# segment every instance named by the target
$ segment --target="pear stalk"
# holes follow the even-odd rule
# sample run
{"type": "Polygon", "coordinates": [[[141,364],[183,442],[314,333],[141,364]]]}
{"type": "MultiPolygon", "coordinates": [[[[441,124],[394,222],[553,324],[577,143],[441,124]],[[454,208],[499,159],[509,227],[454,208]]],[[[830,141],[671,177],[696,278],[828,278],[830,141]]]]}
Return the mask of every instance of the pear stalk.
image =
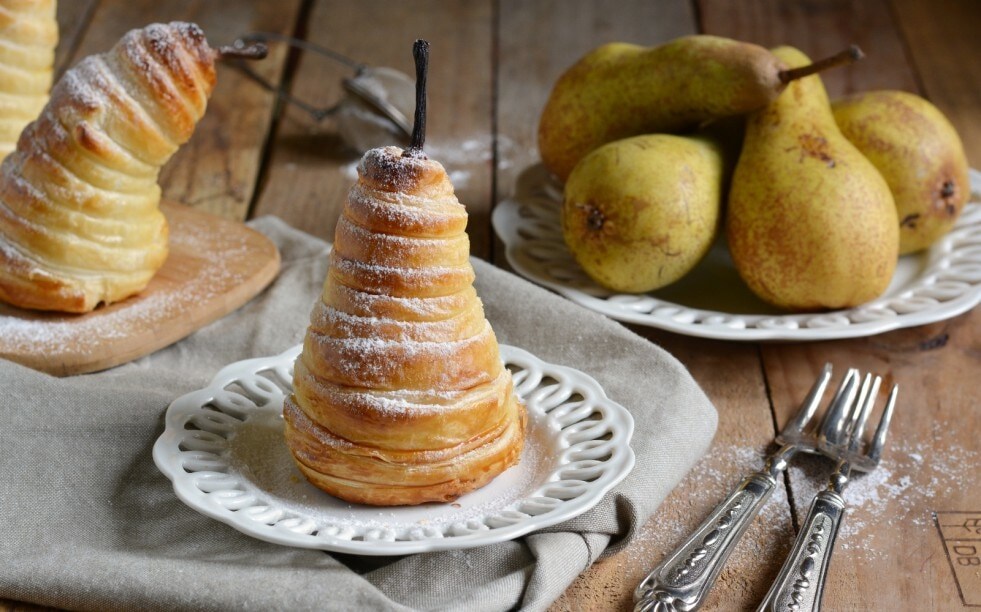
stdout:
{"type": "Polygon", "coordinates": [[[709,121],[754,112],[773,102],[794,79],[858,59],[862,53],[855,47],[804,68],[787,65],[761,46],[710,35],[694,35],[679,38],[656,47],[647,47],[626,43],[610,43],[594,49],[564,72],[557,81],[542,112],[538,132],[539,151],[544,166],[561,181],[567,180],[576,164],[590,152],[607,143],[637,135],[660,133],[686,133],[709,121]]]}
{"type": "MultiPolygon", "coordinates": [[[[786,310],[810,312],[858,306],[881,295],[887,289],[897,263],[899,251],[899,224],[896,208],[887,183],[870,161],[844,137],[836,122],[821,78],[790,81],[785,94],[747,117],[745,139],[730,186],[726,219],[726,234],[730,255],[739,275],[760,299],[786,310]]],[[[794,48],[780,47],[772,52],[791,68],[810,66],[809,57],[794,48]]]]}
{"type": "Polygon", "coordinates": [[[416,70],[416,89],[414,122],[409,149],[405,152],[412,157],[424,157],[423,148],[425,140],[426,124],[426,101],[429,54],[430,45],[428,41],[420,39],[413,44],[413,54],[416,70]]]}
{"type": "Polygon", "coordinates": [[[857,45],[852,45],[847,49],[842,51],[834,55],[801,67],[785,70],[781,70],[778,74],[778,79],[784,84],[840,65],[849,64],[864,58],[864,54],[857,45]]]}

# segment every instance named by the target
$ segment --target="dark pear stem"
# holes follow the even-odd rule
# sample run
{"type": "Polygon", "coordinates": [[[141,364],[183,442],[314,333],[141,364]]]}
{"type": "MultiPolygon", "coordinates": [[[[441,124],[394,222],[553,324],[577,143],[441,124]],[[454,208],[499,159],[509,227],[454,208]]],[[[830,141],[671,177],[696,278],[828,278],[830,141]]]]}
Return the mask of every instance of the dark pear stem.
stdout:
{"type": "Polygon", "coordinates": [[[778,77],[782,84],[786,84],[794,80],[802,78],[836,66],[851,63],[863,58],[864,54],[857,45],[851,45],[849,48],[834,55],[801,67],[779,71],[778,77]]]}
{"type": "Polygon", "coordinates": [[[256,60],[265,58],[268,53],[268,48],[266,44],[262,42],[256,42],[246,45],[239,41],[232,45],[228,45],[222,46],[214,50],[216,58],[221,60],[236,59],[241,59],[256,60]]]}
{"type": "Polygon", "coordinates": [[[406,153],[415,157],[424,157],[423,149],[426,129],[426,99],[429,53],[430,42],[420,39],[413,44],[413,54],[416,70],[416,104],[414,118],[414,124],[411,137],[410,146],[406,153]]]}

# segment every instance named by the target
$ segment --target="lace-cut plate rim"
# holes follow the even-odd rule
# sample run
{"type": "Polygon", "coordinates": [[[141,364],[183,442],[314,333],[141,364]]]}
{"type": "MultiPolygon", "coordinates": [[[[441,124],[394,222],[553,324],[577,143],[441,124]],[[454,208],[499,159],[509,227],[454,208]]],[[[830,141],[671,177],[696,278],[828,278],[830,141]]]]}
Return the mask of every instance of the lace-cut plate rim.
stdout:
{"type": "Polygon", "coordinates": [[[981,301],[981,195],[981,171],[970,170],[972,196],[951,232],[925,251],[901,257],[891,284],[883,296],[858,307],[827,312],[784,314],[758,301],[739,280],[724,244],[720,240],[700,265],[675,285],[647,294],[617,294],[603,288],[587,277],[572,257],[564,243],[560,227],[561,189],[549,180],[539,168],[514,196],[497,204],[491,217],[496,232],[505,244],[507,261],[519,274],[583,306],[617,320],[662,329],[690,336],[742,341],[801,341],[865,337],[896,329],[917,326],[948,319],[968,311],[981,301]]]}
{"type": "Polygon", "coordinates": [[[153,447],[153,458],[158,468],[172,481],[176,495],[188,506],[260,540],[288,546],[366,555],[397,555],[474,547],[510,540],[579,515],[593,507],[632,470],[636,458],[629,445],[634,421],[626,409],[607,398],[599,384],[585,373],[566,367],[545,363],[524,350],[502,344],[501,357],[513,373],[516,391],[528,407],[529,425],[521,461],[486,486],[451,503],[404,507],[372,507],[346,503],[309,485],[293,463],[283,437],[282,401],[292,387],[292,370],[300,345],[274,357],[244,360],[224,367],[207,387],[176,399],[166,411],[165,430],[153,447]]]}

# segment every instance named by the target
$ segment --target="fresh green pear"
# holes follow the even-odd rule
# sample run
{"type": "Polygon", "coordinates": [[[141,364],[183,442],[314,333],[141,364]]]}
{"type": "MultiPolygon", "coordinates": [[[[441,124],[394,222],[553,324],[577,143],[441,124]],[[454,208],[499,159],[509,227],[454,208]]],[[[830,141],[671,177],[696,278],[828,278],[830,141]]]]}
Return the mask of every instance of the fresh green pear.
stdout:
{"type": "MultiPolygon", "coordinates": [[[[726,221],[726,237],[736,269],[753,292],[767,302],[786,309],[804,311],[850,307],[869,301],[883,293],[890,283],[898,258],[898,217],[888,185],[873,165],[842,135],[835,122],[824,86],[816,74],[793,82],[772,104],[748,116],[743,148],[732,179],[726,221]]],[[[790,66],[801,66],[809,61],[801,51],[783,46],[773,52],[790,66]]]]}
{"type": "Polygon", "coordinates": [[[696,265],[708,251],[719,230],[724,166],[721,148],[710,139],[659,134],[638,136],[606,144],[590,153],[574,168],[565,185],[562,224],[564,239],[575,258],[588,275],[598,283],[614,291],[636,293],[662,287],[680,278],[696,265]]]}
{"type": "Polygon", "coordinates": [[[603,144],[635,135],[654,133],[675,133],[689,130],[710,119],[741,114],[760,108],[774,99],[790,81],[810,72],[861,56],[857,48],[817,63],[812,68],[791,72],[769,51],[762,47],[717,36],[694,35],[679,38],[660,46],[648,47],[625,43],[611,43],[598,47],[569,68],[556,82],[540,118],[538,137],[539,151],[545,167],[563,181],[586,154],[603,144]]]}
{"type": "Polygon", "coordinates": [[[926,100],[914,94],[898,91],[874,91],[848,97],[833,103],[834,117],[844,135],[868,158],[884,177],[891,190],[897,207],[900,230],[900,253],[905,254],[926,248],[947,232],[954,224],[970,194],[967,159],[957,132],[940,110],[926,100]]]}

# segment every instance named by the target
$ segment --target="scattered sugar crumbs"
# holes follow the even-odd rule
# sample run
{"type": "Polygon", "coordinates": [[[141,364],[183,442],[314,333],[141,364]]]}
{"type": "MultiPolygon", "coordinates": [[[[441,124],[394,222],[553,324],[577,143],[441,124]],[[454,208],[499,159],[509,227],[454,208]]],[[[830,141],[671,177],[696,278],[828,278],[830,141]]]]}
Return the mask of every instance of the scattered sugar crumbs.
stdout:
{"type": "MultiPolygon", "coordinates": [[[[964,470],[981,464],[981,452],[953,445],[940,452],[930,444],[897,440],[890,443],[877,470],[867,474],[854,473],[844,491],[846,514],[835,546],[868,563],[895,553],[892,543],[913,530],[934,530],[933,511],[957,505],[965,485],[964,470]]],[[[700,496],[712,500],[711,507],[723,500],[744,476],[762,467],[766,455],[759,449],[730,447],[713,450],[712,462],[706,458],[696,465],[681,483],[687,488],[701,491],[700,496]],[[724,471],[715,466],[731,466],[724,471]]],[[[646,571],[684,540],[704,516],[695,521],[682,509],[665,512],[663,506],[640,530],[634,542],[610,561],[629,568],[644,567],[646,571]]],[[[766,527],[760,531],[764,537],[753,537],[753,527],[733,554],[733,560],[743,555],[758,556],[783,545],[785,554],[796,535],[788,521],[786,489],[781,482],[754,523],[766,527]]],[[[788,472],[794,488],[797,523],[803,521],[814,495],[825,487],[832,465],[827,459],[799,455],[792,461],[788,472]]],[[[673,509],[685,502],[676,498],[669,498],[673,509]]]]}
{"type": "MultiPolygon", "coordinates": [[[[869,474],[853,474],[843,494],[846,504],[846,514],[840,529],[836,546],[864,559],[871,560],[891,554],[894,549],[889,543],[905,538],[903,534],[912,530],[934,529],[933,511],[946,509],[960,497],[966,485],[964,471],[981,464],[981,452],[953,445],[939,451],[932,445],[896,440],[886,447],[880,467],[869,474]]],[[[791,467],[791,480],[796,483],[799,499],[797,511],[800,519],[804,518],[812,498],[821,488],[827,477],[827,467],[815,462],[791,467]]]]}
{"type": "Polygon", "coordinates": [[[105,343],[124,338],[139,330],[186,313],[191,306],[210,299],[245,280],[245,276],[228,264],[248,256],[249,250],[245,238],[224,236],[217,238],[214,233],[190,223],[185,223],[171,234],[171,251],[178,247],[183,251],[206,258],[206,263],[195,276],[182,285],[131,297],[113,309],[79,316],[54,313],[40,313],[34,318],[26,319],[0,310],[0,336],[6,349],[16,353],[24,352],[56,354],[71,346],[82,354],[90,354],[105,343]]]}

